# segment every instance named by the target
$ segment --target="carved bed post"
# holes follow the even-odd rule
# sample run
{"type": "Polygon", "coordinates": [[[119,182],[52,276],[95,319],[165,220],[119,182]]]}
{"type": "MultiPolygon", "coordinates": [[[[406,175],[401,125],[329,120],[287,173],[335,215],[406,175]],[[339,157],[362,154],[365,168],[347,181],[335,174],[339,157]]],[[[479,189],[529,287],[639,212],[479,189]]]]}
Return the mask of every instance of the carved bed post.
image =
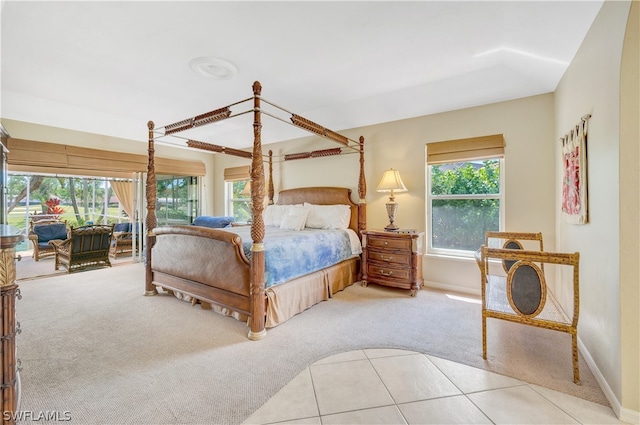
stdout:
{"type": "Polygon", "coordinates": [[[358,187],[359,199],[359,207],[358,226],[358,230],[361,237],[363,231],[366,230],[366,182],[364,170],[364,137],[360,135],[359,142],[360,164],[360,171],[358,187]]]}
{"type": "Polygon", "coordinates": [[[253,85],[254,99],[254,139],[251,172],[252,217],[251,234],[253,242],[252,246],[251,271],[251,305],[250,330],[247,337],[252,340],[258,340],[266,336],[265,323],[265,255],[263,242],[265,231],[262,213],[264,208],[264,186],[265,182],[261,140],[261,117],[260,106],[261,84],[256,80],[253,85]]]}
{"type": "Polygon", "coordinates": [[[148,166],[146,182],[146,199],[147,205],[146,228],[146,259],[145,267],[146,271],[145,288],[145,296],[157,295],[157,291],[155,286],[152,282],[151,253],[153,247],[155,243],[156,238],[153,231],[157,226],[157,220],[155,211],[156,207],[157,186],[155,173],[154,156],[154,125],[153,121],[148,121],[148,166]]]}
{"type": "Polygon", "coordinates": [[[274,193],[273,172],[273,151],[269,149],[268,155],[269,153],[269,175],[268,196],[268,204],[273,206],[274,202],[274,193]]]}

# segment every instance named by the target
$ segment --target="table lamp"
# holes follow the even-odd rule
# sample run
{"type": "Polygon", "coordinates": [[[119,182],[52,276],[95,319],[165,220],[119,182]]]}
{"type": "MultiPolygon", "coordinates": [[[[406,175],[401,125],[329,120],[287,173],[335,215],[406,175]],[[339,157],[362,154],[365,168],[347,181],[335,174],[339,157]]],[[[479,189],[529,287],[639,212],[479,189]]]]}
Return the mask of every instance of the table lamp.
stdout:
{"type": "Polygon", "coordinates": [[[407,191],[398,171],[392,168],[385,171],[379,184],[376,190],[379,192],[390,192],[389,201],[386,205],[387,212],[390,222],[385,228],[386,231],[394,231],[398,229],[398,226],[394,224],[395,217],[398,209],[398,204],[395,202],[394,191],[399,192],[403,192],[407,191]]]}

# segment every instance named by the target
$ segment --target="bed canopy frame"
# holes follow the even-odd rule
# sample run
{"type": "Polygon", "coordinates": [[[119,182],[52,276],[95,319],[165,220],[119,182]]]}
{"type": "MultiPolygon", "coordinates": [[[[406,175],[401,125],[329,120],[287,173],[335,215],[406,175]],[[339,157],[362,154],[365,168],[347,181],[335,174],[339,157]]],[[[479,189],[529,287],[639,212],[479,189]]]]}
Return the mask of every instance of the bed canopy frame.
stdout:
{"type": "Polygon", "coordinates": [[[253,96],[219,109],[156,128],[153,121],[148,121],[148,166],[146,184],[147,213],[146,218],[146,266],[145,295],[157,295],[157,290],[152,281],[151,254],[156,238],[154,230],[157,226],[156,208],[157,200],[157,190],[154,158],[155,152],[154,141],[170,136],[186,140],[186,146],[196,149],[242,157],[252,160],[250,168],[252,222],[250,231],[252,240],[251,271],[251,301],[253,313],[249,320],[249,339],[259,340],[266,335],[264,316],[265,312],[265,263],[264,242],[265,228],[263,217],[265,190],[265,180],[264,163],[269,163],[268,196],[268,204],[274,204],[274,191],[272,167],[273,155],[271,150],[264,156],[262,149],[261,131],[263,114],[303,129],[311,133],[338,143],[341,147],[288,154],[282,156],[284,161],[299,159],[332,156],[344,153],[359,153],[358,204],[358,237],[366,228],[366,182],[364,174],[364,136],[355,141],[268,101],[261,96],[262,87],[259,81],[254,81],[253,86],[253,96]],[[178,134],[199,127],[253,112],[253,147],[251,152],[199,141],[178,134]],[[231,107],[253,100],[253,108],[235,114],[231,112],[231,107]],[[288,121],[275,114],[262,109],[263,102],[290,116],[288,121]]]}

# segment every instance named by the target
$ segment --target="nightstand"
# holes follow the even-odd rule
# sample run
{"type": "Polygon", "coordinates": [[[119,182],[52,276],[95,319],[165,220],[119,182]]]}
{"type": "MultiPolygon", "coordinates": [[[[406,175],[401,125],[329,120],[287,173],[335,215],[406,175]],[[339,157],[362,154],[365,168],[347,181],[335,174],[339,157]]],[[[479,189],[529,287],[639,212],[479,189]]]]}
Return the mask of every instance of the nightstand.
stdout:
{"type": "Polygon", "coordinates": [[[363,231],[363,244],[362,285],[366,287],[369,282],[387,286],[411,290],[411,296],[416,296],[418,290],[423,286],[422,265],[422,248],[424,236],[424,232],[418,233],[399,233],[375,230],[363,231]]]}

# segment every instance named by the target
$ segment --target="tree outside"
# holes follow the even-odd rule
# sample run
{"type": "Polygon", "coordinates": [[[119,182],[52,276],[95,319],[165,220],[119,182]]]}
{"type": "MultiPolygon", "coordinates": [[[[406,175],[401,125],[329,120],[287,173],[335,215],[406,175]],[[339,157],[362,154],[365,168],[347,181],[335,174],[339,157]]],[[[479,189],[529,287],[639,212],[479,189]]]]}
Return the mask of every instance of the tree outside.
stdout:
{"type": "MultiPolygon", "coordinates": [[[[119,204],[114,198],[107,181],[85,178],[18,175],[10,174],[7,180],[7,214],[8,224],[22,229],[26,232],[29,225],[29,221],[47,218],[58,218],[66,221],[71,226],[77,227],[89,222],[110,224],[117,222],[125,213],[119,210],[119,204]]],[[[24,247],[16,247],[27,249],[27,244],[23,242],[24,247]]]]}
{"type": "Polygon", "coordinates": [[[432,220],[432,247],[443,249],[474,251],[484,243],[485,231],[499,231],[500,215],[500,161],[495,159],[478,162],[467,162],[436,165],[431,165],[431,186],[432,202],[431,206],[432,220]]]}
{"type": "MultiPolygon", "coordinates": [[[[65,220],[69,226],[78,227],[89,223],[102,224],[112,224],[129,220],[128,216],[122,208],[107,179],[72,177],[58,177],[10,174],[7,180],[7,223],[21,229],[27,233],[30,221],[53,218],[65,220]]],[[[156,213],[159,225],[174,224],[190,224],[198,211],[197,177],[160,176],[157,182],[157,197],[158,203],[156,213]]],[[[18,251],[31,248],[24,240],[16,247],[18,251]]]]}
{"type": "Polygon", "coordinates": [[[190,224],[197,211],[195,195],[189,193],[189,188],[197,185],[197,177],[180,177],[171,176],[167,177],[157,177],[157,199],[156,214],[159,225],[174,224],[190,224]]]}
{"type": "Polygon", "coordinates": [[[252,217],[250,194],[244,193],[245,188],[249,182],[247,179],[242,181],[236,181],[232,182],[232,214],[235,218],[237,222],[247,222],[251,221],[252,217]]]}

